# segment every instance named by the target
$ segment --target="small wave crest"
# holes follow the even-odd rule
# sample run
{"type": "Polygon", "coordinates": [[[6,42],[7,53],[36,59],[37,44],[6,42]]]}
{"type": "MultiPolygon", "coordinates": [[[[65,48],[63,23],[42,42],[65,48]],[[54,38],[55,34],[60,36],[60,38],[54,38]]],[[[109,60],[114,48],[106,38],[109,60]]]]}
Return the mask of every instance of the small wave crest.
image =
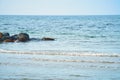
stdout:
{"type": "Polygon", "coordinates": [[[61,59],[62,60],[56,59],[47,59],[33,58],[29,58],[30,61],[30,59],[36,61],[41,61],[54,62],[74,62],[87,63],[98,63],[111,64],[120,64],[120,62],[110,61],[103,61],[97,60],[99,61],[93,60],[73,60],[61,59]]]}
{"type": "Polygon", "coordinates": [[[0,49],[0,53],[9,53],[22,54],[32,54],[45,55],[56,55],[69,56],[90,56],[103,57],[120,57],[120,54],[114,53],[113,54],[103,53],[89,52],[85,52],[71,51],[66,52],[68,51],[22,51],[12,50],[8,50],[0,49]]]}

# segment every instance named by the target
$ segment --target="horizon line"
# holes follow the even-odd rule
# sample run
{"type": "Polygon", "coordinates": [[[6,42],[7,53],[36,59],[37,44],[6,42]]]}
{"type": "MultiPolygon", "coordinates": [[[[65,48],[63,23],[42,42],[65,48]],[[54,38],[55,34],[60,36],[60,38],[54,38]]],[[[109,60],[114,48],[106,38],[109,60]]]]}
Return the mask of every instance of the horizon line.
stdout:
{"type": "Polygon", "coordinates": [[[23,16],[21,15],[26,16],[28,15],[29,16],[98,16],[96,15],[101,16],[106,16],[115,15],[113,16],[117,15],[116,16],[120,15],[120,14],[49,14],[51,15],[47,14],[43,15],[45,14],[0,14],[1,15],[7,15],[5,16],[9,15],[13,16],[12,15],[14,16],[15,15],[20,15],[23,16]]]}

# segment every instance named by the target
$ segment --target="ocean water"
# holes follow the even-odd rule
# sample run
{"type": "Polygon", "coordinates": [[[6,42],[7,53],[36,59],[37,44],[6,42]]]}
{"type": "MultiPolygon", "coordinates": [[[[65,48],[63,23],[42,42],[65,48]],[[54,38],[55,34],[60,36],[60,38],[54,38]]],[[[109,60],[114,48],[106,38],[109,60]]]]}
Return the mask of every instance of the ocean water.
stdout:
{"type": "Polygon", "coordinates": [[[7,44],[1,44],[0,47],[4,49],[8,49],[13,50],[11,49],[20,50],[54,50],[73,51],[90,51],[101,52],[116,53],[120,53],[120,16],[0,16],[0,32],[9,32],[11,35],[21,33],[19,32],[24,32],[29,34],[31,38],[35,38],[50,37],[57,39],[56,40],[52,42],[33,42],[23,43],[7,44]],[[20,48],[24,46],[26,47],[22,48],[20,48]]]}
{"type": "Polygon", "coordinates": [[[48,37],[55,38],[55,41],[31,41],[23,43],[19,42],[20,43],[0,43],[0,80],[10,80],[8,79],[15,80],[120,80],[120,16],[118,15],[105,15],[83,16],[36,16],[30,15],[32,16],[20,15],[0,15],[0,32],[8,32],[11,34],[9,35],[17,34],[21,32],[24,32],[29,34],[30,38],[37,38],[41,39],[43,37],[48,37]]]}

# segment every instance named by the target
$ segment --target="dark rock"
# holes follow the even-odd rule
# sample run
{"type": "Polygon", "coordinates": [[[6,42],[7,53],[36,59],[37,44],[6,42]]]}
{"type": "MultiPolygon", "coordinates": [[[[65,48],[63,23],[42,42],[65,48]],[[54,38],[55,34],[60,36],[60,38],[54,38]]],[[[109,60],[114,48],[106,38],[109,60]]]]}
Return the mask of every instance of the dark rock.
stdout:
{"type": "Polygon", "coordinates": [[[54,38],[44,37],[40,40],[49,41],[54,41],[55,39],[54,38]]]}
{"type": "Polygon", "coordinates": [[[3,41],[10,38],[9,36],[4,36],[0,39],[3,41]]]}
{"type": "Polygon", "coordinates": [[[3,41],[0,37],[0,43],[3,42],[3,41]]]}
{"type": "Polygon", "coordinates": [[[9,33],[3,33],[3,36],[10,36],[9,33]]]}
{"type": "Polygon", "coordinates": [[[2,33],[2,37],[1,40],[3,41],[10,38],[10,37],[9,33],[2,33]]]}
{"type": "Polygon", "coordinates": [[[18,39],[18,35],[16,33],[14,36],[13,34],[10,38],[14,40],[14,41],[18,39]]]}
{"type": "Polygon", "coordinates": [[[3,40],[2,41],[3,33],[0,32],[0,44],[3,40]]]}
{"type": "Polygon", "coordinates": [[[0,32],[0,40],[3,36],[3,33],[0,32]]]}
{"type": "Polygon", "coordinates": [[[14,40],[10,38],[3,41],[4,42],[14,42],[14,40]]]}
{"type": "Polygon", "coordinates": [[[18,41],[22,42],[26,42],[26,41],[30,40],[29,37],[30,36],[26,33],[22,33],[18,34],[18,41]]]}

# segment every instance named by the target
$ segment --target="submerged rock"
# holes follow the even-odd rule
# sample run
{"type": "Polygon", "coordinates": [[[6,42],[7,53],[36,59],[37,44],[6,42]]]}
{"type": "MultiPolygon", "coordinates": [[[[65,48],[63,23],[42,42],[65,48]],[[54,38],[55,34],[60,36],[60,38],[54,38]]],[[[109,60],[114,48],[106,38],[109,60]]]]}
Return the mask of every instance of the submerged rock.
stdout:
{"type": "Polygon", "coordinates": [[[30,41],[40,41],[40,39],[38,38],[30,38],[30,41]]]}
{"type": "Polygon", "coordinates": [[[44,37],[40,40],[49,41],[54,41],[55,39],[54,38],[44,37]]]}
{"type": "Polygon", "coordinates": [[[25,42],[30,40],[29,37],[30,36],[26,33],[22,33],[18,34],[18,39],[17,40],[21,42],[25,42]]]}

